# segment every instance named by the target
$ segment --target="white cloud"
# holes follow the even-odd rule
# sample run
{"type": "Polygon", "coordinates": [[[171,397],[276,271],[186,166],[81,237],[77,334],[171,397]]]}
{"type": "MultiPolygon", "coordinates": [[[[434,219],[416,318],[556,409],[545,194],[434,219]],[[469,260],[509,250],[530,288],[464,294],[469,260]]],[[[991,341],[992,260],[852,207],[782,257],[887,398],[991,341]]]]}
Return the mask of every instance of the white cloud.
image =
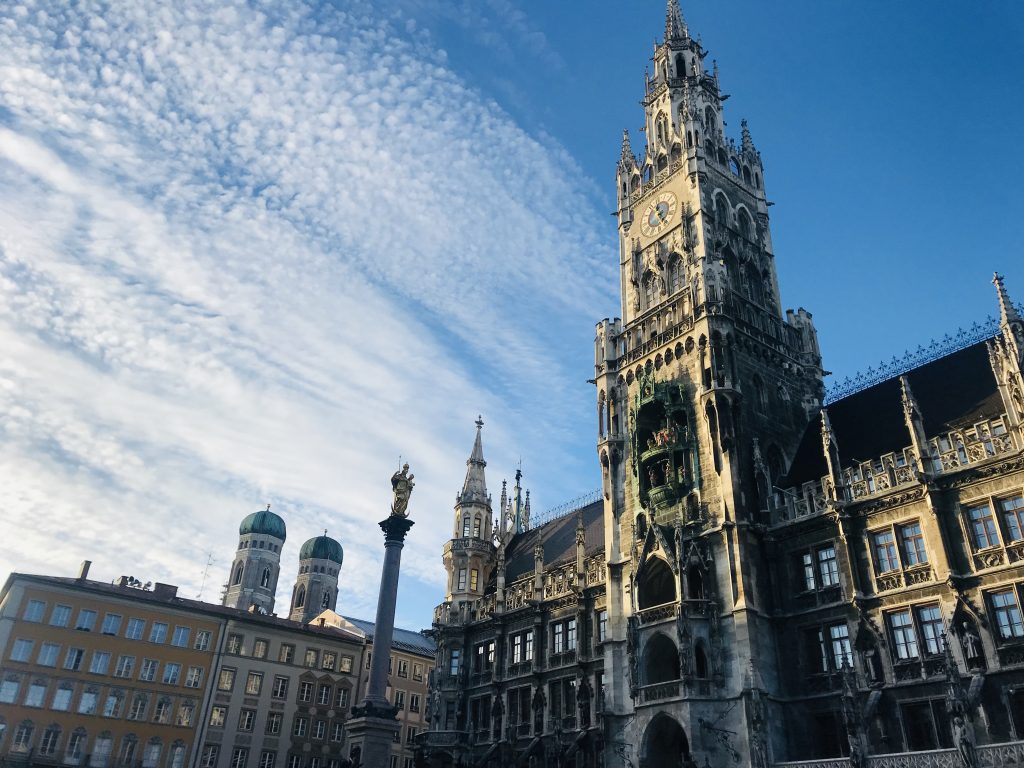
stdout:
{"type": "MultiPolygon", "coordinates": [[[[586,338],[591,308],[612,304],[583,277],[598,274],[610,285],[610,238],[591,227],[602,220],[588,186],[561,147],[520,130],[498,107],[462,83],[426,43],[376,19],[371,9],[215,2],[93,4],[30,2],[0,9],[0,349],[0,475],[5,482],[5,527],[14,530],[23,546],[0,555],[0,569],[69,573],[80,558],[94,558],[96,573],[112,578],[129,566],[143,579],[178,582],[186,594],[197,592],[209,550],[216,559],[204,596],[214,598],[225,576],[238,520],[266,499],[289,521],[282,599],[302,540],[327,526],[345,544],[344,609],[371,616],[381,546],[373,524],[388,508],[388,476],[402,453],[420,478],[413,504],[417,523],[406,551],[406,573],[435,587],[423,601],[440,600],[440,553],[478,409],[488,417],[486,440],[492,486],[525,446],[538,466],[557,466],[566,431],[590,394],[563,384],[585,378],[588,348],[565,350],[563,338],[586,338]]],[[[405,606],[408,621],[427,621],[422,605],[405,606]]],[[[595,472],[564,490],[583,490],[597,480],[595,472]]],[[[553,468],[534,475],[556,485],[553,468]]]]}

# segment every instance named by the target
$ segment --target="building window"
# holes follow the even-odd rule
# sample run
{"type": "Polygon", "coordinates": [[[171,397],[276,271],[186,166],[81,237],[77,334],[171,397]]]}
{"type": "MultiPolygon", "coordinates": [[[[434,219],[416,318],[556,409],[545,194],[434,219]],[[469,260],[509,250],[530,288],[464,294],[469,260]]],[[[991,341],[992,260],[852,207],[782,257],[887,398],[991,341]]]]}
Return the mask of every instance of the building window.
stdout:
{"type": "Polygon", "coordinates": [[[45,682],[38,680],[32,682],[26,695],[25,705],[32,707],[42,707],[44,702],[47,686],[45,682]]]}
{"type": "Polygon", "coordinates": [[[101,628],[101,632],[106,635],[116,636],[119,631],[122,619],[122,615],[106,613],[101,628]]]}
{"type": "Polygon", "coordinates": [[[230,764],[230,768],[245,768],[248,757],[248,748],[233,748],[232,755],[230,764]]]}
{"type": "Polygon", "coordinates": [[[218,677],[217,689],[223,691],[232,691],[235,679],[236,670],[232,668],[222,668],[218,677]]]}
{"type": "Polygon", "coordinates": [[[95,688],[91,688],[82,692],[77,713],[91,715],[96,713],[98,701],[98,690],[95,688]]]}
{"type": "Polygon", "coordinates": [[[900,709],[907,741],[907,748],[912,751],[925,751],[953,747],[949,718],[946,711],[946,703],[942,698],[932,700],[918,701],[901,704],[900,709]]]}
{"type": "Polygon", "coordinates": [[[478,569],[470,569],[470,579],[469,590],[476,591],[478,587],[478,569]]]}
{"type": "Polygon", "coordinates": [[[187,647],[188,645],[191,631],[189,626],[176,626],[172,638],[172,645],[179,647],[187,647]]]}
{"type": "Polygon", "coordinates": [[[312,732],[312,738],[318,740],[323,740],[326,734],[326,721],[322,720],[317,720],[314,724],[312,732]]]}
{"type": "Polygon", "coordinates": [[[125,639],[138,640],[143,637],[145,626],[145,622],[143,619],[135,618],[130,618],[126,628],[125,639]]]}
{"type": "Polygon", "coordinates": [[[81,667],[85,652],[83,648],[69,648],[65,656],[64,669],[72,671],[78,671],[81,667]]]}
{"type": "Polygon", "coordinates": [[[409,711],[412,713],[418,713],[420,710],[420,695],[416,693],[411,693],[409,703],[409,711]]]}
{"type": "Polygon", "coordinates": [[[225,726],[227,715],[227,706],[213,706],[211,710],[211,714],[209,723],[210,727],[221,728],[225,726]]]}
{"type": "Polygon", "coordinates": [[[39,746],[39,753],[44,756],[52,756],[56,754],[58,748],[60,737],[62,732],[59,725],[52,725],[44,730],[39,746]]]}
{"type": "Polygon", "coordinates": [[[290,755],[288,759],[288,768],[302,768],[303,762],[303,757],[300,755],[290,755]]]}
{"type": "Polygon", "coordinates": [[[146,658],[144,658],[140,669],[139,678],[140,681],[150,682],[155,681],[159,665],[158,660],[146,658]]]}
{"type": "Polygon", "coordinates": [[[76,624],[76,630],[91,631],[94,629],[97,616],[97,612],[93,610],[81,609],[79,612],[76,624]]]}
{"type": "Polygon", "coordinates": [[[203,668],[196,666],[190,666],[187,671],[185,682],[185,687],[192,688],[197,688],[201,687],[203,678],[203,668]]]}
{"type": "Polygon", "coordinates": [[[422,664],[418,663],[414,663],[412,669],[412,679],[417,682],[422,682],[424,678],[424,668],[422,664]]]}
{"type": "Polygon", "coordinates": [[[406,737],[405,743],[408,745],[413,745],[418,732],[418,728],[413,726],[407,726],[406,737]]]}
{"type": "Polygon", "coordinates": [[[608,611],[604,609],[597,612],[597,636],[598,642],[604,642],[607,638],[607,633],[608,611]]]}
{"type": "Polygon", "coordinates": [[[279,662],[291,664],[294,658],[295,646],[291,644],[282,644],[279,650],[279,662]]]}
{"type": "Polygon", "coordinates": [[[452,649],[450,652],[449,674],[453,676],[458,675],[460,670],[460,659],[461,651],[458,649],[452,649]]]}
{"type": "Polygon", "coordinates": [[[31,622],[42,622],[46,606],[45,602],[38,600],[28,600],[23,616],[23,620],[31,622]]]}
{"type": "Polygon", "coordinates": [[[154,711],[153,722],[162,724],[166,724],[170,722],[170,716],[172,707],[170,699],[163,697],[157,700],[156,706],[154,711]]]}
{"type": "Polygon", "coordinates": [[[899,562],[893,533],[890,529],[885,531],[877,532],[872,535],[876,559],[876,567],[878,573],[884,573],[899,569],[899,562]]]}
{"type": "Polygon", "coordinates": [[[148,708],[148,695],[143,693],[136,693],[133,697],[127,716],[128,720],[140,721],[145,719],[146,712],[148,708]]]}
{"type": "Polygon", "coordinates": [[[926,655],[937,655],[944,652],[945,648],[944,626],[940,609],[937,605],[921,606],[915,610],[926,655]]]}
{"type": "Polygon", "coordinates": [[[194,718],[195,708],[195,702],[191,700],[185,700],[180,704],[176,721],[176,725],[180,727],[191,727],[194,718]]]}
{"type": "Polygon", "coordinates": [[[202,630],[197,632],[194,647],[195,650],[205,651],[209,649],[211,638],[211,632],[207,630],[202,630]]]}
{"type": "Polygon", "coordinates": [[[471,532],[471,523],[469,515],[463,515],[462,535],[464,538],[469,537],[471,532]]]}
{"type": "Polygon", "coordinates": [[[87,737],[86,731],[80,727],[70,734],[63,761],[67,765],[76,765],[80,764],[83,750],[87,737]]]}
{"type": "Polygon", "coordinates": [[[31,658],[34,642],[28,639],[16,639],[11,650],[10,659],[17,662],[29,662],[31,658]]]}
{"type": "Polygon", "coordinates": [[[279,699],[286,699],[289,681],[289,678],[282,676],[275,676],[271,694],[272,698],[279,699]]]}
{"type": "Polygon", "coordinates": [[[467,568],[460,568],[458,572],[457,591],[465,591],[467,583],[467,568]]]}
{"type": "Polygon", "coordinates": [[[351,655],[342,655],[340,659],[339,672],[346,673],[351,673],[353,669],[354,660],[351,655]]]}
{"type": "Polygon", "coordinates": [[[321,706],[326,706],[330,705],[332,698],[332,687],[328,684],[319,684],[317,692],[317,704],[321,706]]]}
{"type": "Polygon", "coordinates": [[[149,642],[161,644],[166,641],[168,626],[166,623],[154,622],[151,627],[149,638],[149,642]]]}
{"type": "Polygon", "coordinates": [[[298,700],[304,703],[308,703],[312,701],[314,686],[313,682],[308,682],[302,681],[300,684],[298,695],[298,700]]]}
{"type": "Polygon", "coordinates": [[[968,509],[968,516],[972,539],[975,549],[984,549],[990,547],[998,546],[999,542],[994,519],[991,509],[987,503],[982,505],[973,507],[968,509]]]}
{"type": "Polygon", "coordinates": [[[259,762],[259,768],[274,768],[276,757],[276,752],[267,750],[262,750],[259,762]]]}
{"type": "Polygon", "coordinates": [[[147,744],[143,751],[142,768],[157,768],[162,748],[162,742],[158,737],[154,737],[147,744]]]}
{"type": "Polygon", "coordinates": [[[999,633],[1001,639],[1006,640],[1024,636],[1024,628],[1015,590],[1009,589],[989,594],[999,633]]]}
{"type": "Polygon", "coordinates": [[[268,712],[265,727],[265,733],[269,735],[276,735],[280,733],[282,720],[282,713],[278,712],[268,712]]]}
{"type": "Polygon", "coordinates": [[[852,651],[849,637],[848,626],[844,623],[833,625],[829,627],[829,635],[831,643],[832,657],[832,661],[834,668],[838,670],[846,666],[852,669],[853,665],[852,651]]]}
{"type": "Polygon", "coordinates": [[[804,631],[805,641],[805,656],[808,672],[814,674],[838,671],[845,665],[852,667],[852,651],[846,622],[819,627],[810,628],[804,631]]]}
{"type": "Polygon", "coordinates": [[[58,711],[69,711],[73,690],[72,684],[64,683],[56,690],[51,705],[51,709],[58,711]]]}
{"type": "Polygon", "coordinates": [[[818,575],[822,589],[839,585],[839,577],[836,551],[834,545],[830,545],[818,549],[817,553],[818,567],[818,575]]]}
{"type": "Polygon", "coordinates": [[[243,639],[242,635],[238,634],[229,634],[227,640],[226,649],[226,653],[234,655],[239,655],[242,653],[243,639]]]}
{"type": "Polygon", "coordinates": [[[72,610],[71,606],[65,605],[55,605],[51,613],[50,625],[56,627],[67,627],[69,623],[72,610]]]}
{"type": "Polygon", "coordinates": [[[253,730],[256,716],[256,711],[252,709],[241,709],[239,715],[238,727],[240,731],[246,732],[250,732],[253,730]]]}
{"type": "Polygon", "coordinates": [[[111,655],[109,652],[94,651],[90,663],[89,672],[95,674],[104,675],[108,672],[111,655]]]}
{"type": "Polygon", "coordinates": [[[899,529],[904,560],[907,567],[928,564],[928,558],[923,535],[919,521],[903,526],[899,529]]]}
{"type": "Polygon", "coordinates": [[[575,618],[571,618],[566,623],[566,649],[570,651],[575,650],[577,646],[577,623],[575,618]]]}
{"type": "Polygon", "coordinates": [[[16,729],[12,745],[12,750],[20,752],[26,752],[30,749],[34,726],[30,721],[23,721],[16,729]]]}
{"type": "Polygon", "coordinates": [[[344,737],[344,730],[343,723],[337,720],[332,722],[330,740],[336,743],[343,741],[344,737]]]}
{"type": "Polygon", "coordinates": [[[201,768],[215,768],[216,766],[219,755],[219,745],[215,744],[206,744],[203,748],[200,762],[201,768]]]}
{"type": "Polygon", "coordinates": [[[293,736],[302,738],[306,736],[308,729],[308,718],[304,717],[296,717],[293,726],[293,736]]]}
{"type": "Polygon", "coordinates": [[[114,674],[115,677],[126,678],[132,677],[134,666],[135,656],[123,655],[118,657],[118,659],[114,674]]]}
{"type": "Polygon", "coordinates": [[[394,700],[393,704],[398,710],[403,711],[405,708],[405,692],[397,689],[394,693],[394,700]]]}
{"type": "Polygon", "coordinates": [[[321,669],[333,671],[335,668],[337,660],[337,654],[329,651],[324,651],[321,660],[321,669]]]}
{"type": "Polygon", "coordinates": [[[565,628],[563,622],[557,622],[552,628],[552,653],[557,654],[562,653],[565,649],[565,641],[564,637],[565,633],[565,628]]]}
{"type": "Polygon", "coordinates": [[[180,677],[181,665],[177,663],[166,663],[164,668],[163,683],[167,685],[177,685],[180,677]]]}
{"type": "Polygon", "coordinates": [[[316,668],[319,655],[317,650],[313,649],[308,649],[305,651],[304,662],[304,666],[308,668],[316,668]]]}
{"type": "Polygon", "coordinates": [[[268,654],[269,644],[267,640],[263,639],[255,639],[253,647],[253,657],[257,659],[265,659],[268,654]]]}
{"type": "Polygon", "coordinates": [[[349,689],[340,686],[336,689],[335,704],[335,709],[342,709],[348,707],[349,701],[349,689]]]}
{"type": "Polygon", "coordinates": [[[104,704],[103,716],[110,718],[118,718],[120,717],[124,699],[124,693],[119,690],[111,690],[108,694],[104,704]]]}
{"type": "Polygon", "coordinates": [[[897,660],[906,660],[917,659],[919,655],[917,641],[912,619],[911,610],[897,611],[889,614],[889,624],[897,660]]]}
{"type": "Polygon", "coordinates": [[[16,702],[20,686],[20,681],[18,677],[11,675],[7,675],[0,684],[0,703],[10,704],[16,702]]]}
{"type": "Polygon", "coordinates": [[[254,672],[250,672],[247,677],[245,691],[246,695],[258,696],[261,692],[263,675],[262,673],[254,672]]]}
{"type": "Polygon", "coordinates": [[[408,660],[403,659],[399,659],[398,664],[398,668],[397,673],[398,677],[404,678],[408,678],[409,674],[409,664],[408,660]]]}
{"type": "Polygon", "coordinates": [[[1024,496],[1019,495],[1013,497],[997,500],[997,505],[1002,515],[1006,531],[1010,541],[1018,541],[1024,538],[1024,496]]]}
{"type": "Polygon", "coordinates": [[[56,667],[59,656],[60,648],[58,644],[45,642],[41,645],[37,660],[37,664],[41,666],[56,667]]]}

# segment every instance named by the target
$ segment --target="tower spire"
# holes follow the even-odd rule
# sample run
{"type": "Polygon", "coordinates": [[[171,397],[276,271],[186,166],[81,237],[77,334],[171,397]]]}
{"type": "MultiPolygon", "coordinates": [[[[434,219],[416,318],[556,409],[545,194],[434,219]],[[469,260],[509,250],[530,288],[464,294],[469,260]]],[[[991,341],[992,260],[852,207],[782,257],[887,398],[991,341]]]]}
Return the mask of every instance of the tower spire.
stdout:
{"type": "Polygon", "coordinates": [[[483,418],[479,416],[475,423],[477,429],[473,447],[467,463],[467,470],[463,487],[459,500],[462,504],[478,501],[486,501],[487,493],[486,489],[485,472],[486,462],[483,457],[482,440],[482,434],[483,418]]]}
{"type": "Polygon", "coordinates": [[[992,282],[996,287],[1000,312],[1000,325],[1005,326],[1012,322],[1022,322],[1021,318],[1013,304],[1005,288],[1002,274],[994,273],[992,282]]]}
{"type": "Polygon", "coordinates": [[[689,37],[687,26],[680,8],[678,0],[668,0],[667,6],[665,32],[665,42],[684,40],[689,37]]]}
{"type": "Polygon", "coordinates": [[[631,148],[630,139],[628,129],[624,129],[623,133],[621,155],[620,164],[625,168],[635,164],[635,156],[631,148]]]}
{"type": "Polygon", "coordinates": [[[746,119],[741,119],[741,147],[744,152],[753,152],[755,149],[746,119]]]}

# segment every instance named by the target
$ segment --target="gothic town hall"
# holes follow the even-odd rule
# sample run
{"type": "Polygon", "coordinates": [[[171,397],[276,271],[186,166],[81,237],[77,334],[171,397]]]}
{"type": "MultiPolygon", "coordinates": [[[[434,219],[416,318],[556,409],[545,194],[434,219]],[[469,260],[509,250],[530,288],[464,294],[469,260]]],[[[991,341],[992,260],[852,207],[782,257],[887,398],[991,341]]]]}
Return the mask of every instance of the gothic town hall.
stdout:
{"type": "Polygon", "coordinates": [[[432,766],[593,766],[650,768],[804,765],[829,768],[981,768],[1024,763],[1024,484],[1024,323],[997,275],[998,321],[883,376],[826,396],[818,341],[810,312],[782,310],[759,152],[744,122],[738,141],[723,135],[723,95],[700,42],[691,35],[675,0],[669,0],[664,32],[643,97],[646,146],[638,157],[625,133],[615,175],[621,275],[621,316],[597,323],[595,343],[597,454],[603,483],[599,500],[535,525],[518,475],[493,506],[479,424],[443,557],[448,576],[447,599],[436,609],[432,631],[439,649],[429,695],[430,730],[418,738],[421,763],[432,766]]]}

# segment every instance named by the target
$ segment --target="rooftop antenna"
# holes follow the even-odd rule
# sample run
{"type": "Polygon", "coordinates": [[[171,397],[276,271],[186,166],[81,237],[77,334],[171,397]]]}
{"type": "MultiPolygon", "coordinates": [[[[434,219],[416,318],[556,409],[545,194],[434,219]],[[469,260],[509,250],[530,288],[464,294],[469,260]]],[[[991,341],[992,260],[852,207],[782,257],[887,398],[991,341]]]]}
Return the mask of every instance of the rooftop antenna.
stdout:
{"type": "MultiPolygon", "coordinates": [[[[200,589],[195,599],[201,600],[205,589],[205,585],[209,574],[210,568],[214,561],[212,555],[212,550],[209,550],[208,555],[205,570],[204,568],[200,589]]],[[[268,512],[269,510],[269,503],[268,505],[268,512]]]]}

